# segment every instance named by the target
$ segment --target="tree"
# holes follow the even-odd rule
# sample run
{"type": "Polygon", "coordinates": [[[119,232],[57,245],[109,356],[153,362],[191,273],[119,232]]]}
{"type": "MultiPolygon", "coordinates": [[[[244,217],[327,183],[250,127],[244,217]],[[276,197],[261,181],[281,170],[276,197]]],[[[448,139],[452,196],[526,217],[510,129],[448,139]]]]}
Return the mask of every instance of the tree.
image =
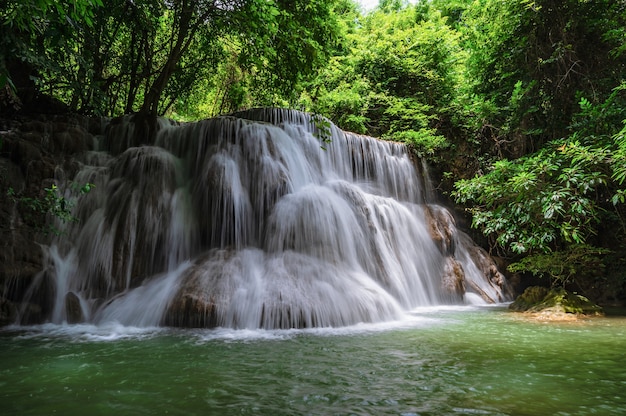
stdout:
{"type": "Polygon", "coordinates": [[[55,72],[57,63],[48,59],[43,44],[35,40],[47,38],[53,44],[57,44],[61,38],[73,38],[71,31],[66,30],[61,33],[60,28],[70,28],[76,32],[92,25],[95,11],[98,7],[102,6],[102,0],[7,0],[0,11],[0,92],[7,98],[0,100],[0,109],[8,104],[18,107],[22,104],[20,99],[28,101],[33,99],[35,87],[30,78],[34,76],[34,71],[40,70],[55,72]]]}
{"type": "Polygon", "coordinates": [[[495,152],[506,156],[517,157],[540,149],[545,143],[562,137],[578,107],[578,100],[581,95],[597,104],[606,99],[616,85],[615,80],[623,77],[623,57],[616,61],[614,52],[623,42],[624,24],[623,3],[606,0],[595,1],[563,0],[520,0],[505,2],[494,0],[479,0],[471,4],[463,13],[464,46],[469,52],[467,71],[468,82],[467,98],[475,103],[474,119],[482,125],[483,139],[491,141],[495,152]]]}
{"type": "MultiPolygon", "coordinates": [[[[579,103],[579,110],[568,129],[574,132],[561,139],[547,143],[541,150],[513,161],[504,159],[494,163],[488,173],[456,182],[454,195],[459,203],[465,204],[472,217],[472,225],[489,238],[492,250],[503,256],[517,260],[510,267],[511,271],[526,272],[548,277],[553,284],[576,284],[576,290],[589,291],[598,287],[598,282],[615,258],[621,258],[626,247],[626,226],[624,142],[625,121],[620,120],[626,108],[626,85],[620,84],[603,104],[593,105],[589,100],[582,98],[579,103]]],[[[621,294],[626,288],[626,276],[615,268],[611,271],[618,276],[609,282],[603,277],[604,286],[621,294]]]]}
{"type": "Polygon", "coordinates": [[[626,279],[622,272],[611,266],[626,251],[624,194],[621,143],[626,105],[623,82],[626,63],[624,53],[624,2],[598,1],[517,0],[513,1],[480,0],[467,3],[457,28],[463,33],[463,46],[468,54],[464,85],[456,99],[459,118],[467,120],[468,137],[482,164],[476,164],[475,177],[455,182],[454,196],[472,216],[472,225],[487,237],[492,251],[513,261],[511,270],[548,277],[551,281],[577,285],[576,290],[592,291],[602,285],[615,293],[625,293],[626,279]],[[605,278],[600,285],[599,275],[605,278]]]}
{"type": "Polygon", "coordinates": [[[436,130],[447,115],[457,80],[461,52],[458,47],[458,34],[450,27],[436,10],[429,11],[417,6],[403,6],[401,2],[384,2],[377,9],[359,20],[360,26],[347,36],[351,44],[348,51],[334,57],[315,83],[308,90],[309,94],[302,100],[309,108],[330,118],[346,129],[375,136],[412,143],[420,153],[433,155],[436,149],[446,145],[445,139],[436,130]]]}
{"type": "MultiPolygon", "coordinates": [[[[236,45],[238,64],[256,78],[264,78],[263,89],[280,94],[292,93],[294,86],[316,69],[336,40],[333,9],[335,0],[293,1],[237,0],[175,0],[167,2],[156,0],[111,0],[106,8],[86,9],[81,15],[92,25],[92,30],[85,31],[76,25],[67,25],[62,18],[48,19],[48,9],[62,9],[62,5],[93,4],[87,0],[77,2],[28,1],[24,4],[15,2],[7,14],[15,24],[4,27],[9,36],[5,42],[5,50],[20,44],[18,58],[32,65],[34,70],[28,72],[38,80],[38,88],[66,102],[73,111],[111,115],[139,111],[152,114],[162,114],[175,103],[177,95],[188,93],[214,73],[231,45],[236,45]],[[43,9],[38,10],[45,27],[41,30],[22,31],[26,10],[39,7],[41,2],[43,9]]],[[[39,27],[34,23],[27,28],[39,27]]]]}

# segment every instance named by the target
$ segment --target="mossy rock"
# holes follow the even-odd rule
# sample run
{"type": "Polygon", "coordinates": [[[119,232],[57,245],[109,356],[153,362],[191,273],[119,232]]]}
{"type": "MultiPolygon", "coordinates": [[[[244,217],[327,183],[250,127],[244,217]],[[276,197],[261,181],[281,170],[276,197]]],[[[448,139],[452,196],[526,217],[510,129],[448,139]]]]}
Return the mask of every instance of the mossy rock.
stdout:
{"type": "Polygon", "coordinates": [[[548,311],[558,313],[564,313],[590,315],[602,315],[603,311],[601,307],[595,304],[585,297],[581,295],[568,291],[562,288],[557,288],[549,289],[544,287],[534,286],[526,289],[509,307],[511,310],[523,312],[537,312],[548,311]]]}

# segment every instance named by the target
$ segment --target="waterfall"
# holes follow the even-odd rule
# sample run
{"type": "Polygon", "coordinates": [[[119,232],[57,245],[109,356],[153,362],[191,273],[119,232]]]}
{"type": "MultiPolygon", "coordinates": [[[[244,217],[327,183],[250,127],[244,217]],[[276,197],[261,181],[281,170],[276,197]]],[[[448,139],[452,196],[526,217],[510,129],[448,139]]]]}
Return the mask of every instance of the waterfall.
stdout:
{"type": "Polygon", "coordinates": [[[130,118],[109,126],[103,150],[84,154],[78,176],[60,185],[68,197],[76,200],[73,213],[80,222],[67,225],[62,236],[46,249],[50,261],[38,282],[52,282],[51,322],[114,322],[137,326],[167,325],[191,327],[273,328],[340,326],[396,319],[412,308],[449,303],[499,302],[507,299],[506,282],[489,259],[465,234],[457,230],[451,213],[434,201],[429,179],[420,173],[404,145],[345,132],[331,124],[329,132],[319,128],[318,121],[305,113],[279,109],[259,109],[182,125],[161,121],[153,135],[139,138],[130,118]],[[94,183],[92,192],[80,196],[69,183],[94,183]],[[331,140],[322,146],[320,134],[331,140]]]}

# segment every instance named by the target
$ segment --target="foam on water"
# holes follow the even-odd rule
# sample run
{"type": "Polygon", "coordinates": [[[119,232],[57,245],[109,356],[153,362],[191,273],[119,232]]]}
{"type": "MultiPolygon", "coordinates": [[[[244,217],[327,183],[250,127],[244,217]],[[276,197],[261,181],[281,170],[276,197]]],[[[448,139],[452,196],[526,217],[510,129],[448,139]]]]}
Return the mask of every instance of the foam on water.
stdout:
{"type": "Polygon", "coordinates": [[[330,337],[336,337],[372,334],[391,331],[425,328],[441,325],[445,325],[446,321],[440,317],[428,316],[429,312],[448,310],[470,310],[470,307],[434,307],[425,308],[405,314],[401,319],[386,322],[366,323],[360,323],[348,326],[299,329],[237,329],[220,327],[209,329],[181,329],[166,327],[125,325],[115,321],[109,321],[99,324],[48,324],[24,326],[13,325],[2,328],[0,331],[14,335],[15,340],[70,340],[74,342],[115,342],[123,340],[139,340],[165,336],[181,336],[195,343],[204,343],[217,341],[232,342],[281,341],[301,336],[330,337]]]}
{"type": "Polygon", "coordinates": [[[302,329],[276,329],[272,330],[262,329],[251,330],[247,329],[240,330],[228,328],[222,328],[198,330],[192,330],[187,334],[193,334],[199,342],[222,341],[228,342],[233,341],[241,342],[271,340],[287,340],[298,336],[309,335],[319,337],[327,337],[361,335],[391,331],[413,329],[431,327],[437,325],[442,325],[446,322],[438,318],[421,316],[410,314],[406,314],[403,319],[385,322],[369,323],[359,323],[354,325],[339,327],[322,327],[302,329]]]}
{"type": "Polygon", "coordinates": [[[114,342],[126,339],[144,339],[162,335],[169,330],[163,327],[142,327],[126,326],[116,322],[109,322],[103,325],[85,324],[54,324],[50,323],[38,325],[22,326],[13,325],[3,328],[2,332],[14,334],[16,340],[44,339],[48,340],[61,339],[70,340],[73,342],[114,342]]]}

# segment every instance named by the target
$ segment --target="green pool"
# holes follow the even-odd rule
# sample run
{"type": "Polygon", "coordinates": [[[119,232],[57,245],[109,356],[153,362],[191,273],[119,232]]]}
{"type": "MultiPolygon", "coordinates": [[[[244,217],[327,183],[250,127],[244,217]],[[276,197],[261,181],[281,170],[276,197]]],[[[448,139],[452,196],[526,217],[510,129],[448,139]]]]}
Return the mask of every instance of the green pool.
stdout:
{"type": "Polygon", "coordinates": [[[575,322],[552,323],[531,322],[497,307],[419,309],[401,322],[333,329],[265,331],[149,329],[115,326],[61,326],[13,327],[0,330],[0,414],[21,415],[421,415],[626,415],[626,317],[593,318],[575,322]]]}

